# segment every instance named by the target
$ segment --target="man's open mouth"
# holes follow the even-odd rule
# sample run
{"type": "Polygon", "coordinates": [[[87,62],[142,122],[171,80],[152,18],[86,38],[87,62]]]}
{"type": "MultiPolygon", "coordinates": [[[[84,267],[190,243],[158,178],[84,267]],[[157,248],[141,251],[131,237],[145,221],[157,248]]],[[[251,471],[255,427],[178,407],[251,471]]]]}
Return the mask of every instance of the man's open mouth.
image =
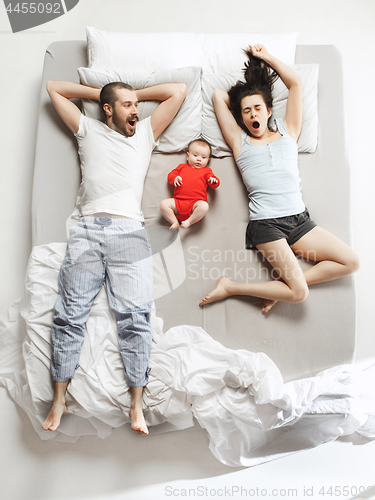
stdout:
{"type": "Polygon", "coordinates": [[[128,124],[132,127],[134,127],[135,126],[138,119],[138,117],[136,116],[131,119],[128,119],[128,124]]]}

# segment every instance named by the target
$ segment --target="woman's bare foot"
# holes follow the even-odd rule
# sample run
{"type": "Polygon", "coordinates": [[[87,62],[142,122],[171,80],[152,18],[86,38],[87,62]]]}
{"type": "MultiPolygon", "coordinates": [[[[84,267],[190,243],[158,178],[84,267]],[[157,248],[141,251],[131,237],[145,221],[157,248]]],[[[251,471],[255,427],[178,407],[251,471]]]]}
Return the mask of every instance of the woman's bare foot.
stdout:
{"type": "Polygon", "coordinates": [[[273,306],[277,303],[277,300],[268,299],[264,299],[263,302],[262,308],[262,312],[267,313],[268,313],[273,306]]]}
{"type": "Polygon", "coordinates": [[[191,220],[190,222],[190,218],[187,219],[182,222],[181,223],[181,227],[185,229],[186,229],[192,225],[191,220]]]}
{"type": "Polygon", "coordinates": [[[178,221],[175,222],[171,225],[169,229],[171,230],[175,230],[179,229],[180,225],[178,221]]]}
{"type": "Polygon", "coordinates": [[[228,290],[228,286],[232,283],[231,282],[228,278],[224,277],[220,278],[217,284],[215,289],[204,297],[199,304],[201,306],[220,300],[229,296],[230,294],[228,290]]]}
{"type": "Polygon", "coordinates": [[[58,428],[60,424],[61,418],[66,412],[67,408],[66,408],[65,400],[63,401],[58,401],[54,402],[52,407],[47,417],[42,426],[43,429],[47,431],[53,431],[58,428]]]}
{"type": "Polygon", "coordinates": [[[129,412],[129,415],[131,419],[131,429],[137,433],[146,434],[146,436],[149,432],[144,418],[143,411],[135,408],[131,408],[129,412]]]}
{"type": "MultiPolygon", "coordinates": [[[[219,279],[219,280],[215,289],[204,297],[199,304],[201,306],[226,298],[231,295],[234,295],[233,290],[231,294],[230,286],[233,284],[227,277],[223,277],[219,279]]],[[[268,313],[271,309],[277,302],[277,300],[269,299],[264,299],[263,301],[262,312],[268,313]]]]}

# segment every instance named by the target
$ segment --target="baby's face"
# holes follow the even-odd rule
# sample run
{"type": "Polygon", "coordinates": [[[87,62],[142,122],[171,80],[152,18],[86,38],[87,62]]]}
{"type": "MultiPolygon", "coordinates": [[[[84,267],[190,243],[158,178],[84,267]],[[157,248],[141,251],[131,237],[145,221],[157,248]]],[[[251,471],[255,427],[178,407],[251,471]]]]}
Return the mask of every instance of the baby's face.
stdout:
{"type": "Polygon", "coordinates": [[[191,144],[188,152],[187,153],[187,161],[188,165],[194,168],[202,168],[206,167],[210,159],[210,149],[206,144],[198,143],[191,144]]]}

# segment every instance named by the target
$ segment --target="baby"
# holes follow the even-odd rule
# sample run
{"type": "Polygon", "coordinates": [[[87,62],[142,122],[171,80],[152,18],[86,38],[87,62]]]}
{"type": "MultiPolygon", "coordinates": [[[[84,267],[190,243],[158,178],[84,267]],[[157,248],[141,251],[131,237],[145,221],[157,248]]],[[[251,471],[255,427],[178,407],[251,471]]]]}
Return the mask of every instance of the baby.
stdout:
{"type": "Polygon", "coordinates": [[[211,151],[210,145],[205,140],[199,139],[191,142],[188,147],[187,156],[187,164],[181,164],[168,174],[168,182],[175,186],[173,198],[163,200],[160,204],[160,209],[162,214],[167,221],[171,223],[170,230],[178,230],[180,222],[182,228],[187,228],[191,225],[201,220],[207,213],[209,206],[207,202],[207,187],[209,186],[215,189],[220,185],[219,179],[214,175],[212,171],[207,165],[210,159],[211,151]]]}

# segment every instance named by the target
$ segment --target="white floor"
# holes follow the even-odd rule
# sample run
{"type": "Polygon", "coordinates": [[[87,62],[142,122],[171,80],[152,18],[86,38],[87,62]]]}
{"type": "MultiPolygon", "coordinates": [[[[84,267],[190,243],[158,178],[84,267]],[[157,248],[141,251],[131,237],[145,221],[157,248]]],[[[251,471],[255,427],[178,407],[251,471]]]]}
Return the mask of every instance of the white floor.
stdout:
{"type": "MultiPolygon", "coordinates": [[[[21,294],[27,259],[30,252],[30,208],[37,102],[45,50],[52,41],[85,38],[85,25],[112,31],[146,31],[243,32],[272,33],[297,30],[299,44],[335,44],[343,56],[348,132],[348,149],[352,171],[353,246],[361,256],[362,268],[357,276],[358,324],[356,360],[366,365],[375,359],[375,329],[373,325],[373,308],[375,272],[372,250],[375,246],[373,193],[375,177],[373,154],[373,119],[375,112],[373,93],[375,77],[374,51],[375,47],[375,2],[371,0],[269,0],[265,2],[213,0],[145,0],[134,2],[127,0],[82,0],[68,14],[49,23],[19,34],[12,34],[4,7],[0,6],[0,52],[2,100],[0,164],[1,171],[0,204],[2,231],[0,250],[0,317],[4,317],[9,307],[21,294]]],[[[251,469],[234,470],[219,463],[209,451],[206,433],[198,427],[165,435],[161,449],[159,438],[151,435],[145,439],[133,435],[128,428],[116,430],[108,439],[86,438],[73,445],[56,446],[40,441],[23,412],[11,401],[5,389],[0,388],[0,498],[6,500],[66,500],[70,499],[105,500],[141,500],[173,498],[254,498],[375,499],[375,475],[374,470],[375,442],[364,443],[359,439],[344,439],[251,469]]]]}
{"type": "Polygon", "coordinates": [[[78,499],[101,500],[143,500],[187,497],[216,498],[260,498],[264,497],[301,499],[307,497],[315,499],[330,498],[352,499],[356,498],[375,499],[375,480],[374,471],[375,441],[368,442],[358,437],[341,439],[332,443],[249,469],[233,469],[220,464],[209,451],[207,437],[204,431],[198,427],[164,435],[162,449],[160,449],[160,436],[141,437],[132,434],[129,428],[116,429],[110,437],[103,441],[96,438],[83,438],[76,444],[54,446],[39,439],[22,411],[17,408],[2,388],[0,392],[1,409],[0,418],[1,437],[0,442],[1,489],[4,500],[68,500],[78,499]]]}

